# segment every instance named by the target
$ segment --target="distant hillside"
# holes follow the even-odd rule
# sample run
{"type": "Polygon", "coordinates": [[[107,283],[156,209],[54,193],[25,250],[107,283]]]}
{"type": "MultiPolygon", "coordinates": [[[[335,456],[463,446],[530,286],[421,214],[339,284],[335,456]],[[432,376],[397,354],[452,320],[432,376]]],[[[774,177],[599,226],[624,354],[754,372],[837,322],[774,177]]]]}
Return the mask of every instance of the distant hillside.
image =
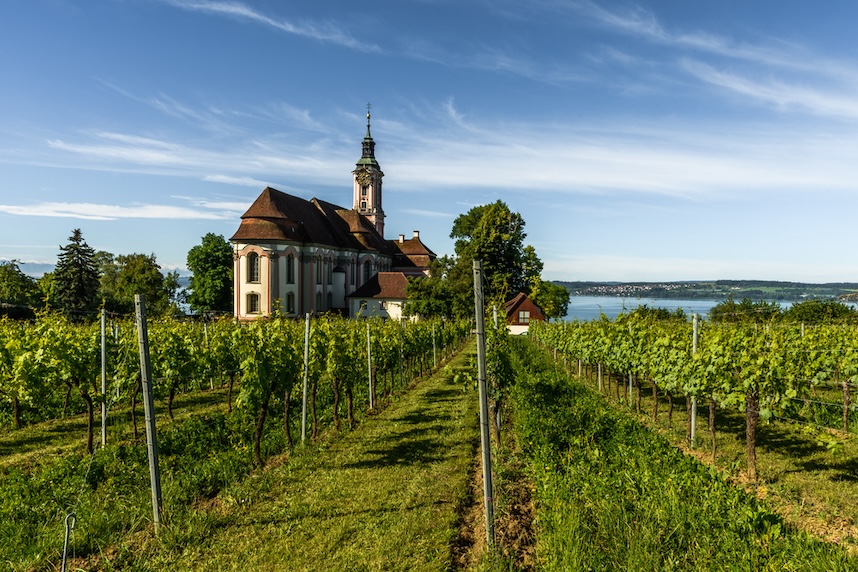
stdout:
{"type": "MultiPolygon", "coordinates": [[[[22,262],[18,261],[18,265],[22,272],[27,275],[35,278],[39,278],[47,272],[50,272],[54,270],[54,264],[44,263],[22,262]]],[[[0,259],[0,263],[7,263],[11,261],[6,259],[0,259]]]]}
{"type": "Polygon", "coordinates": [[[833,299],[858,293],[858,283],[828,283],[820,284],[777,281],[743,280],[717,280],[712,281],[660,282],[579,282],[555,281],[568,289],[572,295],[593,296],[639,297],[669,299],[706,299],[721,300],[732,296],[736,299],[744,298],[793,301],[805,299],[833,299]]]}

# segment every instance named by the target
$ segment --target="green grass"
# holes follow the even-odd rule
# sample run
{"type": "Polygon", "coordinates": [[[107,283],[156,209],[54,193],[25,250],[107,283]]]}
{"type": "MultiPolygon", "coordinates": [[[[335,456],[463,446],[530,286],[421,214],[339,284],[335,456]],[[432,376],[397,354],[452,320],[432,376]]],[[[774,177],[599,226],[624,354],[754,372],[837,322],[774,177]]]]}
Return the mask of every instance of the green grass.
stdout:
{"type": "Polygon", "coordinates": [[[678,450],[664,437],[647,429],[634,415],[609,405],[603,397],[572,379],[526,340],[519,340],[518,380],[513,393],[515,424],[519,442],[528,456],[538,510],[537,557],[543,570],[855,570],[858,562],[843,548],[818,541],[794,529],[747,492],[732,485],[718,469],[710,468],[678,450]]]}
{"type": "MultiPolygon", "coordinates": [[[[201,499],[182,508],[169,507],[169,520],[158,539],[129,537],[87,564],[91,568],[132,570],[448,570],[451,564],[451,546],[458,533],[459,514],[468,494],[467,483],[477,437],[476,392],[465,389],[449,375],[450,369],[423,381],[380,414],[366,417],[357,428],[306,450],[298,450],[289,458],[273,458],[266,469],[223,489],[212,499],[201,499]]],[[[467,363],[470,353],[455,358],[452,365],[467,363]]]]}

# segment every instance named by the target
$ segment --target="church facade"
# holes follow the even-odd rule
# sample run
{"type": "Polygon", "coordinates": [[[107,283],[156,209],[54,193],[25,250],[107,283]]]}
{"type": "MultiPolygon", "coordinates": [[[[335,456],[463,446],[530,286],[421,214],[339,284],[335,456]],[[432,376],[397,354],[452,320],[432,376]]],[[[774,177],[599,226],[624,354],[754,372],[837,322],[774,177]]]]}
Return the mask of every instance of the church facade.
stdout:
{"type": "Polygon", "coordinates": [[[362,153],[353,173],[353,207],[348,209],[315,198],[307,200],[267,187],[242,216],[239,228],[231,238],[234,254],[234,312],[237,318],[244,320],[256,319],[277,312],[289,316],[332,311],[348,315],[373,313],[396,318],[385,311],[388,306],[401,310],[405,295],[398,286],[395,292],[374,286],[380,283],[401,285],[409,276],[423,276],[436,255],[421,241],[418,230],[407,240],[403,234],[393,241],[384,238],[385,215],[382,206],[382,179],[384,175],[375,157],[375,144],[370,131],[370,114],[367,112],[367,131],[362,143],[362,153]],[[390,273],[401,275],[398,279],[390,279],[390,273]],[[384,273],[384,280],[379,281],[378,273],[384,273]]]}

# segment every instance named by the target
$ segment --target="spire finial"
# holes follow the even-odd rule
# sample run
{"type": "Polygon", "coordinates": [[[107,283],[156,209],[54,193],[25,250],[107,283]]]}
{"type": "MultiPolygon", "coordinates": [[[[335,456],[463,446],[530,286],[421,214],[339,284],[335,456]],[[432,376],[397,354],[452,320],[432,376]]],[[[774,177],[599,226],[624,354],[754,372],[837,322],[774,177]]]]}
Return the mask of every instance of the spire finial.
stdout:
{"type": "Polygon", "coordinates": [[[367,123],[368,131],[370,126],[371,112],[371,103],[368,102],[366,106],[367,110],[366,119],[367,117],[367,123]]]}

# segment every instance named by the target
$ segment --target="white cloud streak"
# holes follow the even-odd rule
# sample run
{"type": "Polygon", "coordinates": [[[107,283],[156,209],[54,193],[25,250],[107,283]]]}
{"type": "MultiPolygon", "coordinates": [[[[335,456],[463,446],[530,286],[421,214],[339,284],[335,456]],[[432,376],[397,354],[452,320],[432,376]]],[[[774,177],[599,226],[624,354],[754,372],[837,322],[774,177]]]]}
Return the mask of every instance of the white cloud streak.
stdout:
{"type": "Polygon", "coordinates": [[[168,4],[184,10],[199,12],[235,18],[266,26],[293,35],[300,36],[326,43],[330,43],[363,52],[380,52],[377,45],[361,42],[353,37],[347,32],[330,23],[295,22],[267,15],[241,2],[205,0],[163,0],[168,4]]]}
{"type": "Polygon", "coordinates": [[[244,203],[236,210],[236,204],[230,204],[227,209],[221,204],[198,201],[197,205],[204,208],[192,208],[180,206],[148,204],[136,204],[128,206],[88,203],[58,202],[48,202],[25,205],[0,205],[0,212],[20,216],[73,218],[77,219],[103,221],[125,219],[168,219],[191,220],[233,220],[248,207],[244,203]],[[210,207],[215,209],[204,210],[210,207]]]}

